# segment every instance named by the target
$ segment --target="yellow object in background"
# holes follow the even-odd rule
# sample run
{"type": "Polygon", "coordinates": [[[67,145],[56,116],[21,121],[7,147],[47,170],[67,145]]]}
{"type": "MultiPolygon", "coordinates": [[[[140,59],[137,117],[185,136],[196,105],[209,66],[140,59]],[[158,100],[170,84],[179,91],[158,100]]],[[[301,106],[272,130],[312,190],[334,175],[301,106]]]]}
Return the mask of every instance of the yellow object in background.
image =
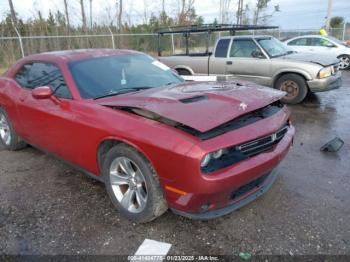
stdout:
{"type": "Polygon", "coordinates": [[[320,35],[325,36],[327,36],[328,35],[326,30],[323,28],[321,28],[319,32],[320,32],[320,35]]]}

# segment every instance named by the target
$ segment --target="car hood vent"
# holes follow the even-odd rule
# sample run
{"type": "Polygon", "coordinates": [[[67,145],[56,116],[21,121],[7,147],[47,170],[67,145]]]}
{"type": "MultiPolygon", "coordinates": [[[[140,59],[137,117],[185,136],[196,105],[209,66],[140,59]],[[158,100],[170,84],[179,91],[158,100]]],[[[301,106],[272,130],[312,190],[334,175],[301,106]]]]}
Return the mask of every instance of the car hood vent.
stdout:
{"type": "Polygon", "coordinates": [[[193,97],[181,99],[179,101],[185,104],[187,104],[201,101],[206,100],[209,98],[206,96],[195,96],[193,97]]]}

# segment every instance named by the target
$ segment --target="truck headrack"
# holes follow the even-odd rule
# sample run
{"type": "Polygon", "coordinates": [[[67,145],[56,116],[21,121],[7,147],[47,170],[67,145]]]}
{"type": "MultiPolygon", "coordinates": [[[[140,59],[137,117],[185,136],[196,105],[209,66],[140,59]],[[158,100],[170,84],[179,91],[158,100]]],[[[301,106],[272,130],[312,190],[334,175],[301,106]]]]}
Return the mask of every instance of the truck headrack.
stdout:
{"type": "Polygon", "coordinates": [[[279,28],[276,26],[269,26],[251,25],[229,24],[204,24],[200,25],[177,26],[168,27],[159,29],[158,34],[162,35],[167,34],[179,34],[190,33],[211,32],[229,32],[233,35],[235,31],[260,30],[275,29],[279,28]]]}
{"type": "MultiPolygon", "coordinates": [[[[199,25],[195,24],[196,25],[178,26],[174,26],[170,27],[162,28],[158,30],[158,56],[161,56],[161,37],[164,35],[168,35],[181,34],[185,37],[186,41],[186,54],[189,55],[189,44],[188,39],[191,33],[206,33],[207,35],[206,53],[208,53],[209,47],[209,42],[210,36],[212,32],[230,32],[231,35],[235,35],[236,30],[237,31],[262,30],[277,29],[277,26],[268,26],[252,25],[230,24],[203,24],[199,25]]],[[[174,45],[173,48],[174,51],[174,45]]]]}

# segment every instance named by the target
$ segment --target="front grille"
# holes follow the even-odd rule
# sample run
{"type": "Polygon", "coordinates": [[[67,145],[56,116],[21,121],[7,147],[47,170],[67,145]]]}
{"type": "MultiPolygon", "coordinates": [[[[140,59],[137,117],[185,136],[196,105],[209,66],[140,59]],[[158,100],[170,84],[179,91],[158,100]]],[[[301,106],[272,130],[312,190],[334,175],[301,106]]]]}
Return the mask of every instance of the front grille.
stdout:
{"type": "Polygon", "coordinates": [[[242,196],[256,188],[260,187],[268,177],[269,173],[268,173],[254,180],[249,183],[242,186],[231,193],[230,199],[233,200],[234,200],[242,196]]]}
{"type": "Polygon", "coordinates": [[[210,163],[205,167],[201,168],[203,173],[209,173],[217,170],[223,168],[227,167],[269,150],[270,150],[279,142],[280,142],[288,131],[289,124],[287,123],[276,132],[270,135],[266,136],[253,140],[247,142],[239,145],[230,147],[226,149],[226,153],[222,157],[218,159],[212,159],[210,163]]]}
{"type": "Polygon", "coordinates": [[[260,138],[238,146],[235,148],[240,151],[245,155],[249,157],[251,157],[268,150],[270,149],[282,139],[287,132],[288,130],[288,125],[285,125],[284,127],[279,130],[275,133],[271,135],[260,138]]]}

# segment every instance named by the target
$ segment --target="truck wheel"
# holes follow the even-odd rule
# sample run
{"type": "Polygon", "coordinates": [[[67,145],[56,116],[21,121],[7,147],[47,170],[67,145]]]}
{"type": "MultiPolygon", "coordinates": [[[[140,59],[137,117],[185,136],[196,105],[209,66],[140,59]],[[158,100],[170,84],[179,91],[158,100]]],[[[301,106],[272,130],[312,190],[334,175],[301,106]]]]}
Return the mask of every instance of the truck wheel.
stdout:
{"type": "Polygon", "coordinates": [[[21,149],[25,147],[26,147],[26,143],[20,139],[20,138],[16,133],[13,127],[7,114],[4,109],[0,108],[0,145],[6,149],[12,151],[20,150],[21,149]]]}
{"type": "Polygon", "coordinates": [[[284,96],[281,100],[282,102],[292,104],[297,104],[304,100],[308,92],[308,88],[306,82],[304,78],[296,74],[286,74],[284,75],[283,75],[276,81],[275,88],[280,90],[283,91],[287,92],[286,96],[284,96]]]}
{"type": "Polygon", "coordinates": [[[343,70],[348,69],[350,68],[350,56],[348,55],[341,55],[337,58],[340,60],[339,67],[339,69],[343,70]]]}
{"type": "Polygon", "coordinates": [[[176,71],[177,71],[179,75],[186,75],[184,76],[192,75],[190,71],[186,69],[176,69],[176,71]]]}
{"type": "Polygon", "coordinates": [[[112,202],[122,215],[135,222],[143,223],[148,222],[163,214],[168,208],[157,176],[154,169],[149,161],[135,149],[125,144],[119,144],[111,149],[106,155],[103,166],[103,173],[105,185],[112,202]]]}

